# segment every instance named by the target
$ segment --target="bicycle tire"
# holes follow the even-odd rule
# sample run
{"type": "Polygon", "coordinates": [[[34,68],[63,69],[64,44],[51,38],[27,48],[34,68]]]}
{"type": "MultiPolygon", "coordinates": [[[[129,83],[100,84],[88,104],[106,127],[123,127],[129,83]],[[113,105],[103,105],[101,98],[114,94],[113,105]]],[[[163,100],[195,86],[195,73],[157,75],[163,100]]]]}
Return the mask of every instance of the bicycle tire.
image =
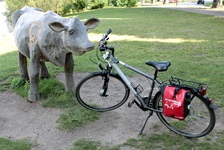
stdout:
{"type": "Polygon", "coordinates": [[[106,91],[107,96],[100,96],[100,89],[101,91],[103,84],[104,86],[105,73],[100,72],[96,72],[87,76],[81,80],[77,86],[76,91],[76,98],[81,105],[86,108],[92,110],[100,112],[103,112],[113,110],[119,107],[125,103],[129,96],[130,92],[130,90],[121,78],[116,74],[112,74],[112,72],[109,76],[109,80],[107,92],[106,91]]]}
{"type": "MultiPolygon", "coordinates": [[[[164,115],[163,112],[157,112],[157,115],[160,120],[167,128],[176,133],[180,135],[182,135],[189,138],[196,138],[204,136],[210,133],[213,129],[214,128],[216,119],[215,114],[213,109],[209,107],[207,103],[204,99],[197,96],[197,95],[193,95],[195,96],[192,100],[190,106],[190,112],[188,116],[183,120],[178,120],[164,115]]],[[[160,91],[155,98],[154,104],[154,108],[162,110],[163,109],[162,102],[162,95],[160,91]]]]}

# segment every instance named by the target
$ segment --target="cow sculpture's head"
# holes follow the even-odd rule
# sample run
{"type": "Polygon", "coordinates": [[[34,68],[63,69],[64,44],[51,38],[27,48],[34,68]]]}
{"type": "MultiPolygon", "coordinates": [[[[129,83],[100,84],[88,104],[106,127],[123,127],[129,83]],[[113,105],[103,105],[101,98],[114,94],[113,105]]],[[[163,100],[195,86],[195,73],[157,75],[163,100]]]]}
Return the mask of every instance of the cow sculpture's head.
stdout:
{"type": "Polygon", "coordinates": [[[68,23],[54,22],[49,23],[49,26],[53,31],[57,32],[61,32],[63,34],[62,37],[63,43],[65,48],[69,50],[70,52],[75,53],[79,55],[81,55],[90,50],[94,49],[94,44],[89,41],[87,34],[88,29],[92,29],[96,27],[100,22],[99,19],[95,18],[91,18],[87,20],[87,21],[83,23],[76,17],[69,19],[68,23]]]}

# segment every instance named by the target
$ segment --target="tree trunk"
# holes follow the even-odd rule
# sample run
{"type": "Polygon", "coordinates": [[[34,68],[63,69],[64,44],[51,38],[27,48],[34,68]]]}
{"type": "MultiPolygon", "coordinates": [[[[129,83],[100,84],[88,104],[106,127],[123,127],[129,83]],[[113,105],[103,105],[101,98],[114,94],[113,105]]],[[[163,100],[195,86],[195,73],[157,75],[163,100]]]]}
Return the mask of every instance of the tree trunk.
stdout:
{"type": "Polygon", "coordinates": [[[213,4],[211,8],[219,8],[223,6],[223,4],[222,6],[223,0],[213,0],[213,4]]]}
{"type": "Polygon", "coordinates": [[[164,4],[169,4],[169,0],[164,0],[163,3],[164,4]]]}

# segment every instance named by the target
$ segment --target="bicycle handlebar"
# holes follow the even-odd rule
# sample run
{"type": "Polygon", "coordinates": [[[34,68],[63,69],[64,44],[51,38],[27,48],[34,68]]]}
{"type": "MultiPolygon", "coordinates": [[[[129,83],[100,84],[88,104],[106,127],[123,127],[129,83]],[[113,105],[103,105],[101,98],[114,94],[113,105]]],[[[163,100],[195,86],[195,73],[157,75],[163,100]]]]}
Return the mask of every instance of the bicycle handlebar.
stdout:
{"type": "Polygon", "coordinates": [[[99,43],[99,47],[100,51],[104,51],[108,49],[111,51],[113,56],[114,56],[114,47],[112,46],[107,46],[107,44],[106,40],[110,39],[106,37],[108,37],[108,35],[113,31],[110,29],[108,29],[106,33],[101,39],[99,43]]]}
{"type": "Polygon", "coordinates": [[[111,29],[108,29],[106,33],[102,38],[100,41],[105,41],[105,40],[107,37],[112,31],[111,29]]]}

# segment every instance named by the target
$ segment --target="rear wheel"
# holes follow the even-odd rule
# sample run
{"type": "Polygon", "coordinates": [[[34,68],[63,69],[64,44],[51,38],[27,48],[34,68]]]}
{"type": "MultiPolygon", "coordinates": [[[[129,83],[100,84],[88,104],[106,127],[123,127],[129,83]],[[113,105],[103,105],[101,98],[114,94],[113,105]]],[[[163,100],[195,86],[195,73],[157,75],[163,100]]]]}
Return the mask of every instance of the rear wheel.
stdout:
{"type": "MultiPolygon", "coordinates": [[[[214,127],[215,123],[215,115],[214,110],[209,107],[205,100],[195,95],[192,100],[190,106],[190,112],[188,116],[183,120],[179,120],[169,117],[165,116],[162,112],[157,112],[157,115],[163,124],[172,131],[183,136],[191,138],[201,137],[206,135],[212,131],[214,127]]],[[[162,95],[160,92],[155,99],[154,104],[154,108],[162,110],[163,108],[162,99],[162,95]]]]}
{"type": "Polygon", "coordinates": [[[79,103],[83,106],[88,109],[97,111],[101,112],[108,111],[115,109],[119,107],[123,104],[125,103],[129,96],[130,90],[119,76],[115,74],[110,74],[109,76],[109,80],[107,83],[106,78],[106,74],[101,72],[97,72],[97,73],[90,74],[90,75],[81,80],[76,89],[76,97],[79,103]],[[107,89],[103,88],[106,84],[108,84],[107,89]]]}

